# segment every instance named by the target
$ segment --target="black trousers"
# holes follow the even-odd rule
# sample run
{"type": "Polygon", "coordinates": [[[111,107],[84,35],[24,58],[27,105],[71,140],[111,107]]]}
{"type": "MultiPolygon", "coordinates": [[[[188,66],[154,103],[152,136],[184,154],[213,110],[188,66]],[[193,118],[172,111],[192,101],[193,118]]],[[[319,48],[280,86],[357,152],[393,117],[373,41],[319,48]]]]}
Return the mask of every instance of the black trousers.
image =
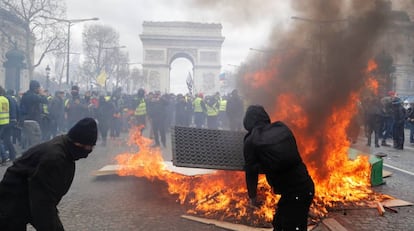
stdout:
{"type": "Polygon", "coordinates": [[[312,202],[314,195],[314,189],[310,189],[310,190],[306,192],[298,193],[287,195],[282,195],[278,203],[275,216],[272,223],[275,231],[307,231],[307,220],[310,206],[312,202]]]}
{"type": "Polygon", "coordinates": [[[156,118],[158,119],[153,119],[152,124],[153,131],[154,135],[155,145],[159,146],[160,144],[160,140],[161,138],[161,142],[165,148],[166,144],[166,137],[165,124],[165,120],[156,118]]]}

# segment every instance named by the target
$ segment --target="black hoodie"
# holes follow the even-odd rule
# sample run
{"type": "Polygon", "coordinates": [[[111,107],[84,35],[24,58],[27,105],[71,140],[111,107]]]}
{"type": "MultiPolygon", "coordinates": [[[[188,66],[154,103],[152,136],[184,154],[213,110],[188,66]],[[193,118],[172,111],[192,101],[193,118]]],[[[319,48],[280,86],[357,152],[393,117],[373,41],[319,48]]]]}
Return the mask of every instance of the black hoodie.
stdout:
{"type": "Polygon", "coordinates": [[[262,106],[258,105],[252,105],[247,109],[243,123],[245,128],[248,132],[245,137],[244,142],[244,150],[246,181],[250,199],[256,197],[257,180],[259,172],[265,173],[268,183],[273,189],[275,193],[281,194],[306,192],[313,189],[313,182],[307,171],[306,167],[301,158],[297,148],[295,137],[289,128],[283,123],[279,121],[271,123],[270,118],[262,106]]]}

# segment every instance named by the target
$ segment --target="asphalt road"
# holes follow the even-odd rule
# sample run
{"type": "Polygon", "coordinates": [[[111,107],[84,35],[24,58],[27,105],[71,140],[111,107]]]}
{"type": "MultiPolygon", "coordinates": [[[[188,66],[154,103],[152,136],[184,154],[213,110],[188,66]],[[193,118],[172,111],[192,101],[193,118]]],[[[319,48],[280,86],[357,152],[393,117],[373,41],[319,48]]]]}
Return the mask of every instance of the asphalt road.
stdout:
{"type": "MultiPolygon", "coordinates": [[[[191,221],[181,218],[188,209],[185,205],[181,205],[176,201],[176,197],[168,193],[165,182],[151,181],[146,179],[133,177],[121,177],[116,175],[96,177],[93,172],[108,164],[116,164],[114,158],[117,154],[129,151],[136,151],[135,147],[128,147],[124,139],[110,140],[105,148],[98,145],[88,159],[78,161],[76,175],[70,190],[58,206],[61,218],[66,230],[71,231],[88,230],[92,231],[115,230],[129,231],[138,230],[174,230],[187,231],[199,230],[203,231],[226,230],[215,226],[191,221]]],[[[414,147],[407,143],[404,150],[398,151],[388,147],[372,148],[368,152],[375,153],[380,151],[389,154],[384,159],[384,169],[393,172],[392,176],[385,179],[386,184],[374,187],[374,190],[407,201],[414,202],[414,164],[414,147]]],[[[385,212],[384,216],[379,216],[377,209],[352,209],[328,213],[328,218],[334,218],[349,230],[414,230],[414,206],[396,208],[398,213],[385,212]]],[[[164,151],[164,160],[171,160],[170,143],[164,151]]],[[[366,149],[363,137],[354,147],[357,148],[366,149]]],[[[322,224],[313,230],[328,230],[322,224]]],[[[7,166],[2,166],[0,170],[2,176],[7,166]]],[[[29,230],[33,230],[29,225],[29,230]]]]}

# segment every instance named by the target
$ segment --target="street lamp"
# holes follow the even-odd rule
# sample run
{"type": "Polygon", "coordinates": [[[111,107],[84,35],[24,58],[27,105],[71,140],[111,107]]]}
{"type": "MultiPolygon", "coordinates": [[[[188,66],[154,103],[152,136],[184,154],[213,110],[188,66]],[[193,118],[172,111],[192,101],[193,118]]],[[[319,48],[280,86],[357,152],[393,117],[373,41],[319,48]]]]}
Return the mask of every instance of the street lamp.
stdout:
{"type": "Polygon", "coordinates": [[[45,67],[46,75],[46,89],[49,90],[50,78],[50,72],[51,70],[48,64],[46,68],[45,67]]]}
{"type": "Polygon", "coordinates": [[[58,22],[62,22],[67,23],[68,28],[67,29],[67,57],[66,66],[67,64],[66,73],[66,83],[69,84],[69,72],[70,46],[70,30],[72,25],[76,23],[84,22],[89,21],[96,21],[100,19],[96,17],[92,18],[80,19],[63,19],[51,17],[45,17],[45,16],[42,18],[50,19],[54,20],[58,22]]]}

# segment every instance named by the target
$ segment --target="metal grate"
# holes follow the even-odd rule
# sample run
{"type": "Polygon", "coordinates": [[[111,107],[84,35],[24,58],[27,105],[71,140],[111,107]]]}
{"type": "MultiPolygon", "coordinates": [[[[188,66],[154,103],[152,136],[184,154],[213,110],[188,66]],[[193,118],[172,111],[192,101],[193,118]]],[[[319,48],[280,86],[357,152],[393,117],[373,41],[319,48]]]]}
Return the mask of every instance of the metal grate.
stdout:
{"type": "Polygon", "coordinates": [[[240,132],[220,130],[215,130],[174,126],[172,134],[172,145],[173,165],[181,167],[190,167],[227,170],[242,170],[244,165],[243,150],[243,139],[246,132],[240,132]]]}

